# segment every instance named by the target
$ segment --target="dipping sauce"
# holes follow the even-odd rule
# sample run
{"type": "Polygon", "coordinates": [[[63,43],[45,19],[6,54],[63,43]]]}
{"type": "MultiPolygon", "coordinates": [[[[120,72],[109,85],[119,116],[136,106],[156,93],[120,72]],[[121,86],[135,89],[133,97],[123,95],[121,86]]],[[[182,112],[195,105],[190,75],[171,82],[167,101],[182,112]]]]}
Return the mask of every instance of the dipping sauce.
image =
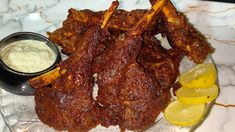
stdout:
{"type": "Polygon", "coordinates": [[[6,65],[12,69],[13,69],[17,71],[27,73],[31,73],[38,72],[44,70],[49,67],[54,63],[56,58],[54,53],[53,52],[48,45],[44,42],[36,40],[21,40],[9,44],[2,48],[0,52],[0,55],[1,59],[4,63],[6,65]]]}

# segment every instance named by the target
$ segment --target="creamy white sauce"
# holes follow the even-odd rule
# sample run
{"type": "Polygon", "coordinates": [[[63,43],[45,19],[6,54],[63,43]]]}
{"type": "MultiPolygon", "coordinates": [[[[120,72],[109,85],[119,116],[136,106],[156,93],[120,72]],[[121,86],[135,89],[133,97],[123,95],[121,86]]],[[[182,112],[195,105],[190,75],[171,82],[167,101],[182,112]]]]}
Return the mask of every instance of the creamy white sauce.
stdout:
{"type": "Polygon", "coordinates": [[[0,52],[0,55],[3,62],[9,67],[17,71],[28,73],[38,72],[43,70],[49,67],[54,63],[55,59],[55,55],[51,49],[45,44],[45,42],[34,40],[21,40],[9,44],[2,48],[0,52]]]}

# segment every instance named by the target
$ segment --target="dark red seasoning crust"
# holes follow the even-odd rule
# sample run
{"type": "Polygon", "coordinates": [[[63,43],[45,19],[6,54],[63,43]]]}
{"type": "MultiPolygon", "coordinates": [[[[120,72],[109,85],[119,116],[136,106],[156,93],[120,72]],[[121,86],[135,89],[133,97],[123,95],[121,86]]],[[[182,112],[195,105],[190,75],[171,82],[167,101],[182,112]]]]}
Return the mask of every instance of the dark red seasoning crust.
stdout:
{"type": "Polygon", "coordinates": [[[59,77],[51,84],[45,87],[38,88],[35,95],[36,109],[38,116],[42,122],[48,125],[53,127],[58,130],[79,131],[87,131],[92,128],[96,126],[99,122],[100,114],[99,110],[99,106],[92,97],[92,93],[93,89],[94,81],[92,70],[92,64],[94,57],[101,53],[104,49],[104,45],[102,43],[109,33],[97,26],[93,26],[95,27],[90,28],[85,32],[83,40],[79,45],[75,53],[71,55],[68,59],[60,63],[58,67],[62,70],[66,70],[65,74],[64,74],[59,77]]]}
{"type": "MultiPolygon", "coordinates": [[[[63,22],[63,26],[52,33],[48,33],[49,37],[49,39],[53,41],[55,43],[63,47],[63,53],[69,55],[75,51],[77,40],[82,40],[85,31],[90,27],[97,24],[97,25],[101,25],[101,21],[100,20],[103,16],[105,12],[105,11],[94,12],[89,10],[84,10],[78,11],[72,8],[68,11],[69,13],[67,19],[63,22]]],[[[117,35],[117,36],[121,33],[123,33],[135,25],[144,15],[147,11],[148,10],[141,10],[137,9],[130,12],[123,10],[116,10],[112,16],[111,17],[106,26],[113,35],[117,35]]],[[[154,18],[154,20],[149,25],[149,26],[146,30],[146,31],[153,32],[158,31],[157,28],[159,28],[158,24],[161,16],[158,16],[154,18]]]]}
{"type": "Polygon", "coordinates": [[[122,10],[116,10],[104,29],[99,28],[101,24],[100,19],[104,14],[104,11],[97,12],[93,12],[89,10],[76,11],[75,9],[70,9],[68,17],[63,23],[62,27],[49,34],[49,39],[63,47],[62,51],[70,57],[58,65],[61,71],[66,70],[65,74],[61,75],[48,85],[44,86],[38,83],[43,80],[30,80],[31,85],[38,89],[35,95],[36,111],[41,121],[46,124],[58,130],[79,131],[87,131],[95,127],[100,124],[106,127],[113,125],[118,125],[123,130],[128,129],[137,131],[146,129],[153,125],[159,113],[164,110],[170,100],[170,88],[177,86],[175,82],[179,74],[179,66],[182,58],[186,55],[197,63],[203,62],[207,55],[213,51],[203,36],[189,23],[183,14],[177,12],[179,23],[169,23],[163,13],[158,14],[153,20],[142,35],[131,35],[125,32],[134,26],[143,16],[148,10],[135,10],[130,12],[122,10]],[[167,36],[173,49],[167,50],[162,47],[154,35],[160,32],[167,36]],[[98,93],[97,100],[93,99],[92,94],[95,79],[91,76],[97,72],[97,83],[99,88],[98,93]]]}

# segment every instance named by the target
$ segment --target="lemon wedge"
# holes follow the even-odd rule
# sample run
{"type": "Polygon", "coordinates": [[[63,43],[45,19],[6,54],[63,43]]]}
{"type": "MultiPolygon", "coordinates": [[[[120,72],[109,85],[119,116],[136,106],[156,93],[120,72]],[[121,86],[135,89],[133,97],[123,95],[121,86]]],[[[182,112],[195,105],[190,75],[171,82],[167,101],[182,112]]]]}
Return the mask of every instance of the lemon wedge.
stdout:
{"type": "Polygon", "coordinates": [[[166,119],[167,120],[172,124],[180,126],[190,126],[194,125],[199,122],[202,118],[205,112],[206,108],[205,109],[205,104],[194,105],[184,104],[178,101],[173,101],[175,102],[170,103],[166,109],[164,111],[164,115],[166,119]]]}
{"type": "Polygon", "coordinates": [[[175,92],[177,97],[180,102],[188,104],[199,104],[211,102],[213,100],[218,96],[219,90],[219,89],[217,85],[213,85],[207,88],[189,88],[191,89],[185,88],[183,87],[179,89],[175,92]]]}
{"type": "Polygon", "coordinates": [[[188,88],[207,88],[215,84],[217,78],[217,74],[216,69],[214,65],[215,64],[210,63],[206,63],[204,64],[200,64],[195,67],[189,71],[181,75],[180,74],[179,81],[183,87],[188,88]]]}

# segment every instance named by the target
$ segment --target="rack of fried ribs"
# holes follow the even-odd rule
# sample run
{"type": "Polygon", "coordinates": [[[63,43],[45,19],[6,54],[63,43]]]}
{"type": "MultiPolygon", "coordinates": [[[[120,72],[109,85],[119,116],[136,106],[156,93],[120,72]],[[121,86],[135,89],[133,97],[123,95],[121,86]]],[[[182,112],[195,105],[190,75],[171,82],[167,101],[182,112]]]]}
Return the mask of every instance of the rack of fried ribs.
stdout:
{"type": "MultiPolygon", "coordinates": [[[[196,63],[201,63],[204,61],[208,54],[212,53],[214,50],[207,41],[205,37],[189,23],[185,15],[177,11],[170,1],[167,6],[163,9],[162,13],[159,13],[150,24],[147,30],[154,33],[160,32],[166,35],[172,47],[177,48],[191,59],[196,63]]],[[[65,54],[70,54],[76,49],[74,48],[75,42],[75,37],[81,37],[84,31],[88,25],[92,25],[98,23],[99,25],[99,18],[103,15],[104,11],[97,12],[93,12],[89,10],[84,10],[78,11],[74,9],[70,9],[68,17],[63,23],[63,27],[57,30],[52,33],[49,33],[49,38],[54,42],[62,46],[65,54]]],[[[111,18],[107,24],[109,29],[111,29],[118,33],[125,31],[132,27],[136,21],[140,20],[147,11],[148,10],[134,10],[130,12],[122,10],[117,10],[111,18]]],[[[157,0],[149,0],[154,4],[157,0]]]]}
{"type": "Polygon", "coordinates": [[[51,33],[48,33],[49,39],[62,47],[62,51],[70,57],[62,62],[54,70],[30,80],[30,85],[36,89],[35,99],[36,105],[36,111],[41,121],[46,124],[58,130],[79,131],[87,131],[99,124],[106,127],[113,125],[118,125],[122,131],[126,129],[137,131],[145,130],[154,124],[159,113],[166,107],[170,100],[170,88],[174,85],[179,73],[179,67],[182,58],[186,55],[197,63],[201,63],[210,52],[214,51],[202,36],[185,18],[185,16],[177,11],[169,0],[150,0],[153,6],[151,10],[135,10],[130,12],[123,10],[116,10],[119,1],[114,1],[108,10],[104,11],[95,12],[88,10],[78,11],[74,9],[69,9],[69,13],[67,19],[63,22],[63,26],[51,33]],[[173,49],[168,50],[162,47],[159,41],[153,36],[157,33],[161,33],[167,36],[173,49]],[[98,85],[98,93],[97,97],[92,97],[93,86],[96,82],[98,85]],[[92,76],[97,73],[97,80],[92,76]]]}
{"type": "MultiPolygon", "coordinates": [[[[62,27],[51,33],[50,32],[48,33],[49,37],[49,39],[61,46],[62,46],[63,50],[62,50],[65,54],[69,55],[75,51],[76,43],[77,45],[76,40],[81,40],[85,31],[91,26],[96,24],[101,25],[100,18],[104,15],[105,11],[94,12],[89,10],[84,10],[78,11],[72,8],[68,11],[69,13],[67,18],[63,23],[63,27],[62,27]]],[[[134,10],[129,12],[124,10],[119,9],[119,10],[114,11],[114,13],[111,17],[106,26],[110,31],[113,35],[118,35],[125,32],[129,29],[134,26],[135,22],[140,20],[147,11],[148,10],[139,10],[141,9],[134,10]]],[[[158,17],[162,17],[159,15],[148,25],[150,25],[146,31],[153,32],[159,31],[160,30],[156,29],[161,27],[159,24],[161,19],[158,17]]]]}

